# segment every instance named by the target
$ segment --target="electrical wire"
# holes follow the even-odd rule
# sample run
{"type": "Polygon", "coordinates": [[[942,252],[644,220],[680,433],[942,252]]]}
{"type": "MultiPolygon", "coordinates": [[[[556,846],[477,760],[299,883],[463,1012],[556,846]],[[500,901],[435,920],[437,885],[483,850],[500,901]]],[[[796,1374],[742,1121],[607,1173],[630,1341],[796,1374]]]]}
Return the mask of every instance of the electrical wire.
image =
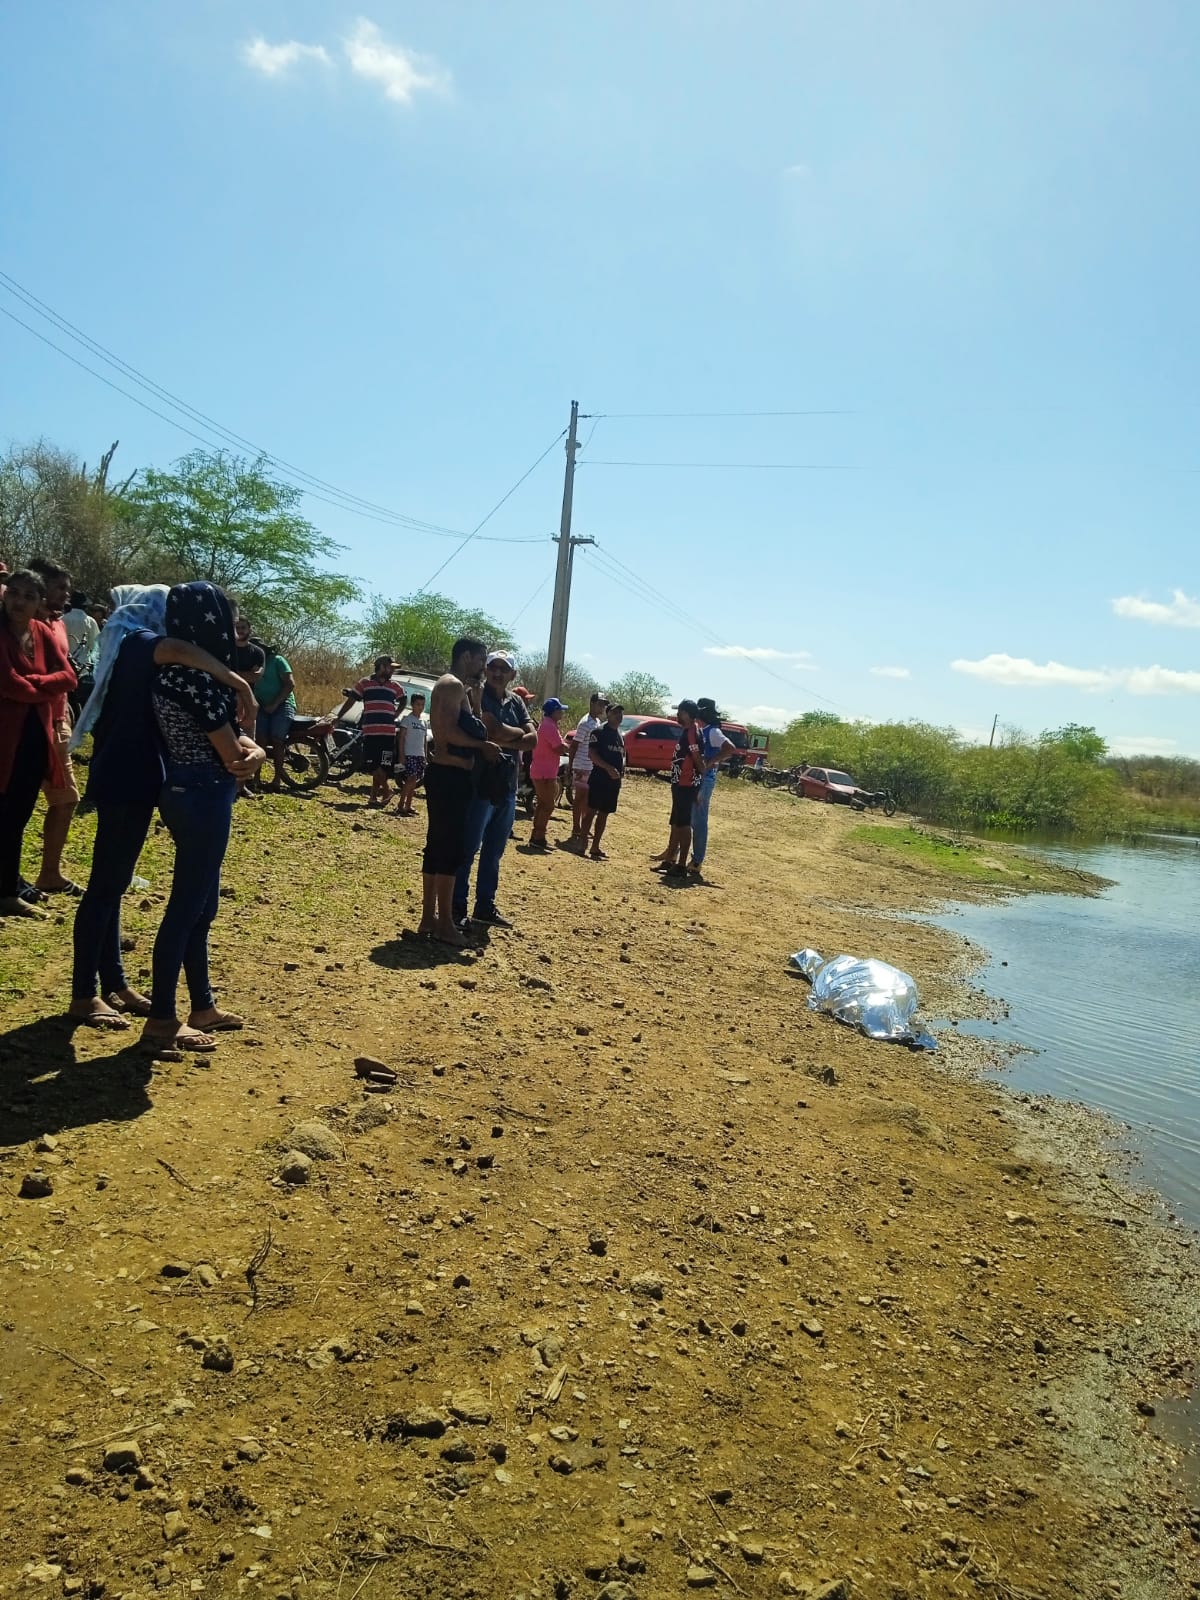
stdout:
{"type": "Polygon", "coordinates": [[[803,471],[824,472],[857,471],[857,467],[847,464],[825,464],[770,462],[675,461],[619,460],[592,460],[579,465],[595,467],[631,468],[702,469],[803,471]]]}
{"type": "MultiPolygon", "coordinates": [[[[144,409],[209,448],[222,448],[225,442],[253,451],[305,495],[341,510],[436,537],[463,539],[463,531],[415,518],[342,489],[298,467],[220,423],[154,381],[84,332],[0,269],[0,287],[115,370],[190,420],[206,427],[210,433],[202,434],[117,384],[10,311],[0,306],[4,315],[83,370],[144,409]]],[[[489,536],[489,542],[538,543],[538,539],[489,536]]]]}
{"type": "Polygon", "coordinates": [[[520,619],[546,588],[555,576],[554,570],[552,569],[541,581],[516,614],[507,625],[507,630],[510,635],[515,631],[516,626],[520,619]]]}
{"type": "MultiPolygon", "coordinates": [[[[736,651],[737,647],[732,645],[699,619],[691,615],[669,596],[664,594],[608,550],[598,546],[592,552],[600,560],[595,569],[616,585],[661,613],[665,613],[680,626],[706,637],[723,650],[736,651]]],[[[795,692],[800,687],[795,680],[777,671],[751,655],[739,653],[734,659],[742,659],[795,692]]],[[[842,711],[848,708],[806,686],[803,690],[804,695],[842,711]]]]}
{"type": "Polygon", "coordinates": [[[804,410],[718,411],[688,411],[592,414],[600,418],[615,420],[688,419],[784,418],[791,417],[860,415],[860,411],[853,409],[808,409],[804,410]]]}
{"type": "MultiPolygon", "coordinates": [[[[417,592],[424,593],[436,579],[476,537],[489,520],[511,497],[534,472],[566,434],[567,430],[562,429],[531,465],[493,507],[438,568],[417,592]]],[[[526,542],[544,542],[539,539],[526,542]]]]}

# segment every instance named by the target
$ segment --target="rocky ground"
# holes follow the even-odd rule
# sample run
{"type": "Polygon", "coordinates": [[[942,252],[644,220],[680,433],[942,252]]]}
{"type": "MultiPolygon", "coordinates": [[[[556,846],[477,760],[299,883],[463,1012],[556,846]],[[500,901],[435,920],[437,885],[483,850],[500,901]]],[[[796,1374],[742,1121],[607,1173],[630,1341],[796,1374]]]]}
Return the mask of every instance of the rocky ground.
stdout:
{"type": "MultiPolygon", "coordinates": [[[[219,1595],[647,1600],[689,1592],[859,1600],[1197,1594],[1200,1520],[1149,1415],[1158,1396],[1183,1386],[1197,1335],[1197,1252],[1108,1170],[1094,1123],[975,1080],[979,1045],[955,1038],[937,1058],[870,1043],[811,1012],[784,959],[798,946],[878,955],[914,972],[933,1018],[963,1014],[965,951],[944,933],[898,916],[960,882],[864,834],[851,814],[729,784],[714,801],[710,886],[671,887],[646,870],[665,833],[666,787],[635,779],[612,826],[608,863],[508,853],[502,906],[518,925],[470,956],[442,958],[412,938],[422,824],[363,811],[360,790],[240,806],[215,947],[222,999],[255,1022],[207,1060],[156,1062],[46,1013],[67,991],[70,922],[0,930],[0,1594],[219,1595]],[[395,1083],[356,1076],[360,1056],[390,1067],[395,1083]]],[[[170,863],[160,837],[147,853],[128,919],[134,972],[145,968],[170,863]]],[[[1040,881],[1023,858],[989,853],[991,878],[1029,888],[1040,881]]]]}

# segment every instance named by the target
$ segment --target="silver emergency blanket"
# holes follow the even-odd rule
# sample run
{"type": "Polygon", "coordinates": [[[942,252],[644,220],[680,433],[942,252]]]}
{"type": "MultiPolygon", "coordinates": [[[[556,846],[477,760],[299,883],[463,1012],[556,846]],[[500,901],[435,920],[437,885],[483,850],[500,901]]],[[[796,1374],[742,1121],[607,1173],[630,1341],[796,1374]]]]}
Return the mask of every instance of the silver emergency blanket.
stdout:
{"type": "Polygon", "coordinates": [[[827,962],[815,949],[807,948],[790,955],[788,966],[810,981],[812,987],[807,1003],[809,1010],[824,1011],[875,1040],[897,1042],[931,1050],[936,1048],[936,1041],[913,1025],[918,1005],[917,987],[911,976],[878,959],[862,959],[843,954],[827,962]]]}

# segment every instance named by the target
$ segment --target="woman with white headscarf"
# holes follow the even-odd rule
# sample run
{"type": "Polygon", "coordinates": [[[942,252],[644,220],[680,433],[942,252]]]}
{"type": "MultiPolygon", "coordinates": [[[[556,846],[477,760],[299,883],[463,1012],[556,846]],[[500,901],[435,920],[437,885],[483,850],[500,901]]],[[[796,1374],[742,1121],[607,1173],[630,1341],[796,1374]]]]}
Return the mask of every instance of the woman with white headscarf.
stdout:
{"type": "Polygon", "coordinates": [[[94,688],[76,724],[72,748],[90,731],[94,740],[86,797],[98,817],[92,868],[87,889],[78,906],[74,930],[74,963],[69,1016],[92,1027],[123,1029],[129,1025],[122,1011],[144,1016],[150,1010],[147,998],[129,987],[121,959],[120,902],[132,879],[164,781],[164,757],[152,703],[155,665],[195,667],[236,692],[240,710],[249,716],[254,697],[247,683],[214,656],[190,642],[165,637],[167,585],[126,585],[112,590],[114,609],[100,633],[94,688]]]}

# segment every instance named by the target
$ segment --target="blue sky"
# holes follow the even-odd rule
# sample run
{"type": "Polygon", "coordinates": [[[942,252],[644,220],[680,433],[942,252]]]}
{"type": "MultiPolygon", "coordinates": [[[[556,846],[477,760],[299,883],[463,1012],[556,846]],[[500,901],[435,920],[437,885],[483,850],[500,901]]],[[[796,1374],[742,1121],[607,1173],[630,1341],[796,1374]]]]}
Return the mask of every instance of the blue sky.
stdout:
{"type": "MultiPolygon", "coordinates": [[[[1200,752],[1200,582],[1194,558],[1200,491],[1197,387],[1200,10],[1188,3],[807,3],[608,0],[602,5],[196,0],[48,0],[0,15],[1,268],[94,338],[219,422],[338,487],[423,521],[470,530],[564,428],[572,397],[586,414],[574,527],[601,546],[578,554],[568,651],[605,678],[632,666],[771,722],[816,705],[875,718],[920,717],[986,736],[992,717],[1029,728],[1094,722],[1116,747],[1200,752]],[[630,570],[674,605],[646,600],[630,570]]],[[[116,437],[123,465],[165,464],[195,443],[0,317],[0,438],[48,437],[92,460],[116,437]]],[[[545,643],[563,463],[557,446],[484,530],[537,543],[472,543],[435,585],[545,643]]],[[[387,596],[420,587],[456,546],[311,500],[311,518],[345,545],[344,568],[387,596]]],[[[69,340],[1,291],[0,304],[83,357],[69,340]]]]}

